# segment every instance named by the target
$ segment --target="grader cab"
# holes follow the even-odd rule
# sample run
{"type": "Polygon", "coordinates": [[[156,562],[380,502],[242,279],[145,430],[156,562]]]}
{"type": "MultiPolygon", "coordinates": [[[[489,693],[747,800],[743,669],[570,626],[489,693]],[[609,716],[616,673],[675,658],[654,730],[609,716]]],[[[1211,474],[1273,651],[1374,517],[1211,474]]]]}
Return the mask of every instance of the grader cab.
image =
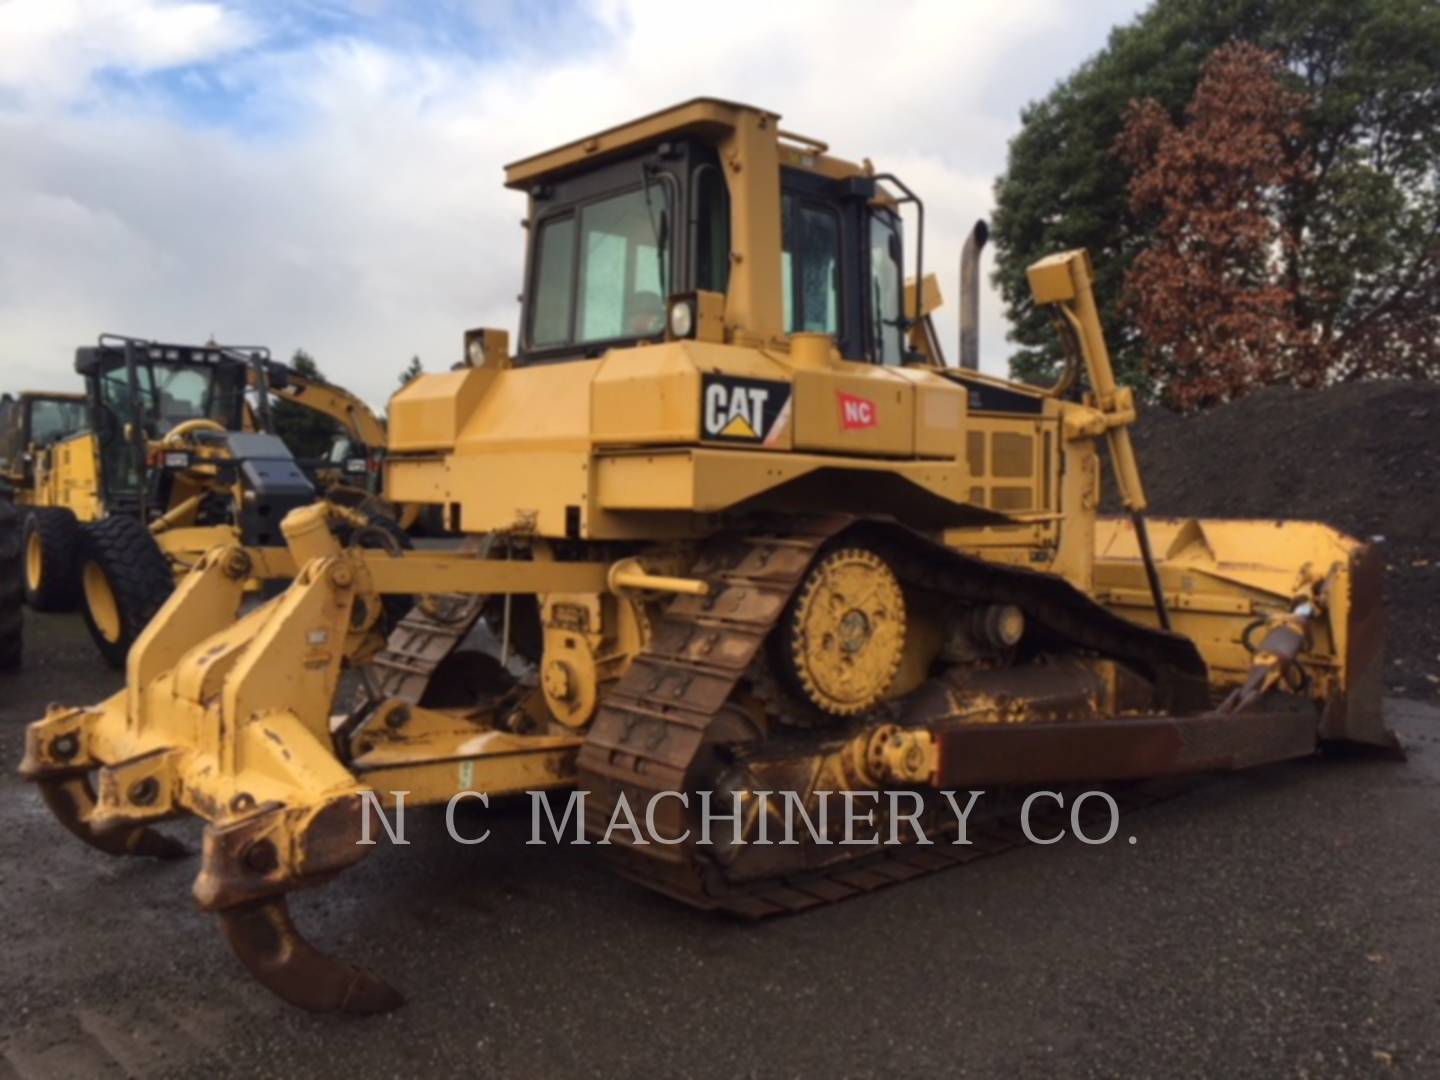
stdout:
{"type": "Polygon", "coordinates": [[[463,546],[405,553],[340,547],[319,504],[291,512],[282,526],[298,576],[285,594],[242,614],[249,558],[233,545],[209,551],[134,645],[121,694],[91,707],[57,707],[29,727],[23,769],[68,829],[110,854],[178,854],[156,823],[191,814],[207,823],[195,898],[218,918],[239,959],[269,988],[301,1007],[369,1012],[398,1004],[394,989],[311,948],[289,919],[286,894],[325,881],[376,849],[359,841],[367,802],[444,803],[470,789],[494,797],[579,788],[586,829],[627,877],[693,905],[755,915],[805,908],[922,872],[933,864],[916,845],[948,836],[939,796],[946,788],[1130,779],[1245,766],[1310,754],[1327,741],[1397,748],[1379,714],[1378,560],[1368,547],[1317,524],[1150,520],[1127,431],[1136,405],[1112,377],[1083,252],[1056,255],[1031,269],[1035,300],[1053,311],[1073,361],[1060,387],[1036,388],[945,365],[929,316],[939,299],[915,236],[912,280],[900,212],[924,208],[900,179],[839,159],[765,110],[702,98],[510,165],[506,182],[529,194],[524,300],[516,349],[502,330],[469,331],[460,368],[419,378],[391,399],[386,473],[391,498],[440,507],[463,546]],[[899,789],[922,800],[910,843],[880,850],[801,830],[794,846],[751,843],[767,823],[759,792],[789,792],[815,821],[829,793],[899,789]],[[1099,520],[1103,443],[1129,516],[1099,520]],[[730,812],[735,829],[714,844],[694,824],[706,801],[730,812]],[[614,822],[646,806],[663,842],[639,843],[614,822]],[[336,692],[345,669],[358,672],[359,700],[342,707],[336,692]],[[397,624],[394,597],[418,598],[397,624]]]}
{"type": "Polygon", "coordinates": [[[172,590],[173,582],[214,546],[237,543],[252,553],[256,577],[287,578],[294,572],[278,525],[287,512],[329,494],[359,513],[373,504],[365,444],[359,443],[358,478],[348,467],[353,461],[299,463],[273,431],[269,410],[270,396],[304,403],[374,443],[383,442],[383,428],[361,403],[338,389],[294,378],[262,348],[176,345],[106,334],[95,345],[77,348],[75,368],[87,387],[84,395],[23,396],[16,404],[16,415],[26,417],[26,431],[47,433],[43,440],[23,443],[23,452],[11,455],[10,482],[23,514],[25,598],[36,610],[67,610],[78,601],[96,647],[110,664],[120,667],[132,642],[172,590]]]}
{"type": "Polygon", "coordinates": [[[88,423],[84,395],[59,392],[23,391],[17,395],[5,394],[0,400],[0,494],[18,505],[28,505],[34,500],[34,483],[37,470],[43,473],[47,469],[49,451],[60,441],[84,429],[88,423]]]}

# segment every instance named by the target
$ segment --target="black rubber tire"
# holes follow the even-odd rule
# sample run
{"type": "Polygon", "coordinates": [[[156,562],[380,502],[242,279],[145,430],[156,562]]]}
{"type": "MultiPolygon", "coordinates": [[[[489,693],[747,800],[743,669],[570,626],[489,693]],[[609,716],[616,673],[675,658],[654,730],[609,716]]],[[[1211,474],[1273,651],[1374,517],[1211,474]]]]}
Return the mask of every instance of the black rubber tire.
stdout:
{"type": "Polygon", "coordinates": [[[23,611],[22,524],[19,514],[11,504],[0,501],[0,672],[17,671],[21,665],[23,646],[23,611]]]}
{"type": "Polygon", "coordinates": [[[93,640],[107,663],[113,668],[122,669],[131,644],[173,592],[174,579],[168,560],[147,528],[134,518],[117,514],[86,526],[77,576],[81,583],[93,567],[101,573],[113,596],[118,617],[118,635],[113,639],[101,629],[82,588],[82,612],[93,640]]]}
{"type": "Polygon", "coordinates": [[[61,507],[37,507],[28,511],[22,530],[22,578],[26,602],[36,611],[72,611],[78,598],[77,561],[84,531],[71,510],[61,507]],[[32,587],[28,573],[23,573],[29,547],[33,541],[38,541],[41,560],[41,575],[38,587],[32,587]]]}

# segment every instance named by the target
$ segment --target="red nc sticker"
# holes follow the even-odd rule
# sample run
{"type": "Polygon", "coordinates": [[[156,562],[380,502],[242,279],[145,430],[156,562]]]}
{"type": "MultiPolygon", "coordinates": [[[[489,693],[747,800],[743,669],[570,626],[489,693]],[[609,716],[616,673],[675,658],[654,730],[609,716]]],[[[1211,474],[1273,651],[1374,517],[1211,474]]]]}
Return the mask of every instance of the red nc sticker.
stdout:
{"type": "Polygon", "coordinates": [[[874,402],[865,398],[837,391],[837,395],[840,411],[841,427],[846,430],[866,429],[876,427],[878,423],[876,407],[874,402]]]}

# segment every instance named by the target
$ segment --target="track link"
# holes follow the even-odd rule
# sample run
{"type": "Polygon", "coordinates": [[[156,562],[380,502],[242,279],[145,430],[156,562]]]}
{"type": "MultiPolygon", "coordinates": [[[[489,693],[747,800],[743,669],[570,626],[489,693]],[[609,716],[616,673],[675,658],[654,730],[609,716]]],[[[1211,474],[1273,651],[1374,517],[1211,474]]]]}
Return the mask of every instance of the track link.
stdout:
{"type": "MultiPolygon", "coordinates": [[[[766,687],[764,645],[818,554],[833,540],[866,541],[896,560],[909,584],[942,591],[962,603],[1018,596],[1047,633],[1153,671],[1164,695],[1194,708],[1204,704],[1204,666],[1188,642],[1112,618],[1076,590],[1045,575],[994,566],[942,548],[898,526],[835,516],[714,540],[703,551],[692,573],[712,583],[711,596],[675,598],[657,621],[651,641],[605,698],[578,756],[578,786],[586,792],[586,832],[594,840],[606,835],[622,796],[637,815],[661,793],[695,791],[727,772],[746,774],[738,790],[819,790],[821,763],[854,729],[843,724],[807,731],[782,722],[768,739],[756,719],[755,698],[774,694],[766,687]]],[[[758,917],[829,903],[1010,849],[1025,840],[1012,816],[1002,823],[998,807],[984,819],[971,818],[966,844],[954,844],[956,818],[935,792],[919,792],[925,803],[918,824],[929,845],[904,826],[916,842],[875,847],[814,844],[800,825],[799,845],[748,847],[737,858],[690,839],[674,845],[628,843],[624,830],[614,830],[605,849],[620,875],[694,906],[758,917]]],[[[1127,785],[1112,792],[1124,811],[1176,793],[1175,781],[1127,785]]],[[[674,797],[655,802],[655,828],[663,835],[678,837],[692,826],[686,810],[674,797]]]]}
{"type": "Polygon", "coordinates": [[[483,597],[432,597],[415,604],[390,633],[385,648],[369,661],[364,671],[375,699],[396,698],[418,705],[435,671],[469,633],[481,615],[483,597]]]}

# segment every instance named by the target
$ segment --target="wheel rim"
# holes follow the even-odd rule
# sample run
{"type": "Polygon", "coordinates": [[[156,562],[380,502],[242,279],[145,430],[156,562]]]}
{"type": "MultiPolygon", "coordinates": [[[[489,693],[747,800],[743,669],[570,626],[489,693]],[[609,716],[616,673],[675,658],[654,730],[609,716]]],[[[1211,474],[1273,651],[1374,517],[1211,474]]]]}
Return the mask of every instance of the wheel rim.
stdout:
{"type": "Polygon", "coordinates": [[[28,538],[26,543],[25,562],[26,584],[31,592],[38,591],[42,585],[43,575],[43,546],[39,533],[35,530],[28,538]]]}
{"type": "Polygon", "coordinates": [[[103,570],[96,562],[87,562],[84,567],[82,577],[85,599],[93,624],[105,640],[117,644],[121,637],[121,621],[118,602],[103,570]]]}

